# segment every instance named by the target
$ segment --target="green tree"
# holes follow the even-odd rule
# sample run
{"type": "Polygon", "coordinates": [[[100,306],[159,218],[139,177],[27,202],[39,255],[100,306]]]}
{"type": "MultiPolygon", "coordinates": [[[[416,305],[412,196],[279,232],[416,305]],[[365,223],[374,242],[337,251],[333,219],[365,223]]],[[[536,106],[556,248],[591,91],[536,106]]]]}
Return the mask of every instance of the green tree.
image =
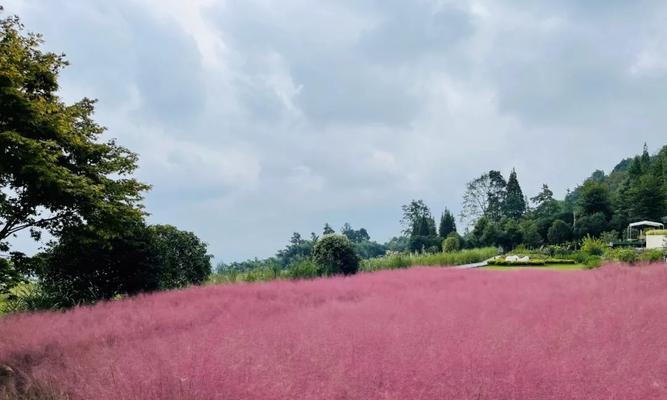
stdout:
{"type": "Polygon", "coordinates": [[[42,288],[61,306],[90,303],[100,299],[109,299],[120,294],[131,294],[159,289],[161,267],[153,236],[140,219],[126,220],[123,235],[106,236],[107,230],[100,230],[91,225],[82,225],[70,228],[63,232],[59,242],[41,256],[44,265],[39,272],[42,288]]]}
{"type": "Polygon", "coordinates": [[[501,239],[501,232],[495,222],[489,222],[484,225],[482,234],[480,238],[480,243],[485,246],[495,246],[500,245],[501,239]]]}
{"type": "Polygon", "coordinates": [[[539,247],[543,243],[543,239],[539,232],[538,226],[535,222],[530,220],[526,220],[520,224],[523,244],[529,248],[535,248],[539,247]]]}
{"type": "Polygon", "coordinates": [[[405,252],[409,251],[409,238],[405,236],[401,236],[397,237],[392,237],[389,241],[384,244],[386,250],[394,252],[405,252]]]}
{"type": "Polygon", "coordinates": [[[454,216],[448,209],[445,209],[441,217],[439,227],[439,235],[442,239],[447,238],[449,234],[456,231],[456,224],[454,216]]]}
{"type": "Polygon", "coordinates": [[[660,178],[652,174],[647,174],[640,177],[629,193],[630,201],[630,218],[633,220],[642,220],[646,219],[656,221],[660,221],[662,217],[667,216],[667,194],[662,183],[660,178]]]}
{"type": "Polygon", "coordinates": [[[0,19],[0,248],[8,249],[8,237],[22,230],[29,230],[35,239],[39,239],[42,229],[58,236],[63,229],[96,218],[96,213],[141,216],[141,193],[149,187],[129,177],[137,167],[137,156],[113,141],[100,141],[104,128],[93,121],[94,101],[86,98],[70,105],[65,104],[57,94],[59,73],[67,64],[63,55],[41,51],[42,40],[39,35],[24,32],[17,16],[0,19]]]}
{"type": "Polygon", "coordinates": [[[403,233],[407,235],[409,239],[408,244],[410,251],[414,252],[439,250],[440,246],[440,240],[437,235],[435,222],[429,209],[422,200],[414,201],[408,204],[403,206],[403,217],[401,221],[404,228],[403,233]]]}
{"type": "MultiPolygon", "coordinates": [[[[100,141],[104,128],[93,121],[94,101],[86,98],[70,105],[65,104],[57,94],[59,73],[67,64],[63,55],[41,51],[42,40],[39,35],[23,32],[23,27],[16,16],[0,20],[0,251],[8,251],[10,247],[8,239],[20,231],[27,230],[38,241],[44,229],[59,238],[64,232],[86,223],[91,224],[107,221],[94,229],[101,241],[113,241],[125,234],[119,227],[129,220],[142,223],[141,193],[149,187],[129,177],[136,168],[137,156],[113,141],[100,141]]],[[[18,272],[22,277],[27,272],[13,268],[22,257],[21,253],[15,252],[12,256],[13,261],[0,269],[0,281],[9,281],[5,277],[11,275],[14,282],[18,272]]],[[[68,253],[76,244],[67,242],[60,249],[69,256],[64,258],[70,267],[76,266],[77,255],[68,253]]],[[[85,264],[78,264],[84,271],[68,270],[69,277],[74,278],[78,271],[85,274],[85,264]]],[[[77,246],[90,245],[90,241],[85,241],[77,246]]],[[[88,277],[82,276],[79,281],[86,281],[88,277]]]]}
{"type": "Polygon", "coordinates": [[[526,201],[518,181],[516,171],[513,169],[509,177],[506,188],[506,192],[503,204],[504,215],[510,218],[517,219],[521,217],[526,212],[526,201]]]}
{"type": "Polygon", "coordinates": [[[510,218],[505,217],[499,225],[498,235],[496,241],[495,239],[495,244],[499,245],[507,250],[515,248],[518,245],[523,241],[522,231],[517,220],[510,218]]]}
{"type": "Polygon", "coordinates": [[[613,209],[610,200],[608,187],[602,183],[598,183],[588,180],[583,185],[581,188],[581,193],[577,203],[585,215],[592,215],[598,213],[602,213],[607,217],[611,216],[613,209]]]}
{"type": "Polygon", "coordinates": [[[347,275],[354,274],[358,271],[359,265],[359,259],[354,249],[352,242],[346,237],[342,235],[327,235],[318,240],[314,247],[312,257],[319,269],[321,275],[337,275],[342,274],[347,275]]]}
{"type": "Polygon", "coordinates": [[[577,220],[574,229],[575,236],[578,238],[582,238],[587,235],[597,237],[604,231],[608,230],[608,226],[607,219],[605,214],[601,212],[598,212],[591,215],[585,215],[577,220]]]}
{"type": "Polygon", "coordinates": [[[565,222],[561,220],[557,219],[552,224],[548,231],[547,238],[550,244],[561,244],[571,240],[572,236],[572,230],[570,226],[565,222]]]}
{"type": "Polygon", "coordinates": [[[211,272],[211,255],[207,254],[207,245],[198,238],[194,233],[179,230],[175,227],[170,225],[153,225],[148,228],[152,235],[160,269],[160,289],[165,289],[185,287],[192,284],[200,284],[206,281],[211,272]]]}
{"type": "Polygon", "coordinates": [[[486,173],[466,184],[466,190],[464,194],[460,217],[462,221],[466,221],[470,225],[475,225],[478,220],[483,217],[488,215],[489,205],[489,194],[492,188],[491,180],[488,173],[486,173]]]}
{"type": "Polygon", "coordinates": [[[5,259],[0,257],[0,294],[8,293],[10,289],[14,287],[24,279],[24,275],[14,264],[13,260],[5,259]]]}
{"type": "Polygon", "coordinates": [[[488,201],[488,207],[485,215],[493,221],[498,221],[506,214],[505,209],[505,204],[507,196],[508,184],[500,172],[495,170],[488,171],[489,183],[489,189],[487,195],[488,201]]]}
{"type": "Polygon", "coordinates": [[[298,232],[294,232],[292,235],[288,244],[285,248],[277,252],[277,257],[282,265],[286,266],[304,258],[310,257],[315,243],[313,240],[305,240],[298,232]]]}
{"type": "Polygon", "coordinates": [[[553,198],[553,193],[547,185],[543,183],[542,190],[538,194],[530,199],[535,205],[535,212],[538,216],[543,217],[547,217],[553,215],[559,211],[558,201],[553,198]]]}
{"type": "Polygon", "coordinates": [[[325,225],[323,229],[323,235],[335,234],[335,230],[327,223],[325,223],[325,225]]]}
{"type": "Polygon", "coordinates": [[[361,228],[355,231],[349,223],[345,223],[341,229],[341,233],[354,243],[358,243],[370,240],[370,236],[365,228],[361,228]]]}
{"type": "Polygon", "coordinates": [[[426,235],[435,234],[435,224],[429,208],[422,200],[413,200],[408,204],[402,206],[403,214],[401,221],[403,228],[403,233],[407,236],[426,235]]]}

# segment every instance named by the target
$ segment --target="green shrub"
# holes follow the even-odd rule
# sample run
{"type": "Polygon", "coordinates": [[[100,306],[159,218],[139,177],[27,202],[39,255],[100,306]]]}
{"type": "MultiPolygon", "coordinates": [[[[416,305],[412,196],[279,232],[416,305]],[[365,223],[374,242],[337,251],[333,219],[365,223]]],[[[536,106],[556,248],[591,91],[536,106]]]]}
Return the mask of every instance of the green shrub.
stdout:
{"type": "Polygon", "coordinates": [[[640,253],[639,258],[640,261],[649,262],[661,262],[665,260],[666,254],[664,250],[658,249],[649,249],[651,250],[646,250],[640,253]]]}
{"type": "Polygon", "coordinates": [[[588,254],[583,252],[584,251],[578,251],[573,253],[572,254],[572,258],[577,262],[575,263],[585,264],[589,257],[589,255],[588,254]]]}
{"type": "Polygon", "coordinates": [[[607,247],[605,243],[600,239],[596,239],[589,235],[588,235],[581,241],[581,251],[589,255],[600,256],[604,254],[607,247]]]}
{"type": "Polygon", "coordinates": [[[638,258],[637,252],[635,250],[626,248],[620,248],[612,251],[608,253],[608,258],[626,263],[632,264],[636,262],[638,258]]]}
{"type": "Polygon", "coordinates": [[[335,275],[342,274],[346,275],[355,274],[359,268],[359,258],[355,252],[353,244],[346,236],[332,234],[324,236],[318,240],[313,249],[312,258],[318,268],[321,275],[335,275]]]}
{"type": "Polygon", "coordinates": [[[502,259],[495,259],[488,262],[489,265],[498,266],[542,266],[546,264],[545,260],[541,259],[533,259],[526,261],[509,261],[502,259]]]}
{"type": "Polygon", "coordinates": [[[303,259],[286,268],[286,274],[289,279],[305,279],[314,278],[319,276],[319,268],[312,260],[308,259],[303,259]]]}
{"type": "Polygon", "coordinates": [[[449,253],[452,252],[459,250],[460,244],[459,238],[453,235],[448,237],[444,240],[442,244],[442,248],[443,252],[449,253]]]}
{"type": "Polygon", "coordinates": [[[550,245],[544,247],[541,251],[542,254],[552,257],[563,258],[571,258],[573,253],[569,246],[557,245],[550,245]]]}
{"type": "Polygon", "coordinates": [[[598,256],[589,256],[584,263],[585,267],[583,268],[587,269],[591,269],[598,268],[602,263],[602,257],[598,256]]]}
{"type": "Polygon", "coordinates": [[[545,262],[545,264],[576,264],[576,261],[572,259],[550,258],[552,259],[548,259],[544,260],[545,262]]]}

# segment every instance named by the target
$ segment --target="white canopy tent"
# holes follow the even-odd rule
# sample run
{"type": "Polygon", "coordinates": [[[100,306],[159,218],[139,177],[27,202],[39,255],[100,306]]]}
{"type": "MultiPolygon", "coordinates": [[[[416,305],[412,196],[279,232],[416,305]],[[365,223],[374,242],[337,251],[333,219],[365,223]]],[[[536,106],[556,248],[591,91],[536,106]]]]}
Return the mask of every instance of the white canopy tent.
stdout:
{"type": "Polygon", "coordinates": [[[630,239],[631,237],[631,230],[634,229],[639,229],[643,234],[643,229],[640,229],[647,227],[660,229],[664,229],[664,224],[658,222],[648,221],[644,220],[646,221],[642,221],[631,223],[629,224],[627,230],[627,238],[630,239]]]}

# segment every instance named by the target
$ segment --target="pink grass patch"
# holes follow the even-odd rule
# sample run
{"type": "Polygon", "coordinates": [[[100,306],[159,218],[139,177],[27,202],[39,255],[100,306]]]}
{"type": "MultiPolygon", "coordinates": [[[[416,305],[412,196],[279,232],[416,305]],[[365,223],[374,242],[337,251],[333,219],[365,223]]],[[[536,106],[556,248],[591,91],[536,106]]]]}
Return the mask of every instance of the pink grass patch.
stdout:
{"type": "Polygon", "coordinates": [[[78,399],[667,399],[667,265],[632,267],[610,265],[594,271],[493,271],[420,268],[357,275],[353,277],[297,282],[211,286],[139,297],[66,312],[11,316],[0,320],[0,362],[25,372],[35,381],[56,386],[78,399]]]}

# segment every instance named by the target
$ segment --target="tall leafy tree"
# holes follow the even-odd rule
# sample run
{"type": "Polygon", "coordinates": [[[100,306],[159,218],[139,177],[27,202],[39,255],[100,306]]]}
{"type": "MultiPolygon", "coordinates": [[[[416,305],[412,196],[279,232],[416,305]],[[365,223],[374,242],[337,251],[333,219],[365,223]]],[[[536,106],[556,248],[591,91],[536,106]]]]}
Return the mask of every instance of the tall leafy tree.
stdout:
{"type": "Polygon", "coordinates": [[[149,187],[130,176],[138,165],[136,155],[112,141],[101,141],[104,129],[92,119],[95,101],[85,98],[69,106],[57,94],[59,73],[67,64],[63,55],[41,51],[42,40],[39,35],[25,32],[17,16],[0,19],[0,246],[7,250],[9,237],[22,230],[29,230],[34,238],[38,239],[43,228],[57,235],[63,228],[95,218],[100,213],[130,215],[141,218],[141,193],[149,187]]]}
{"type": "Polygon", "coordinates": [[[435,236],[435,225],[429,207],[421,200],[412,200],[410,203],[402,206],[403,216],[401,220],[401,224],[403,227],[403,233],[407,236],[412,236],[433,233],[435,236]]]}
{"type": "MultiPolygon", "coordinates": [[[[143,224],[142,193],[150,187],[130,177],[137,166],[137,156],[114,142],[100,140],[104,129],[92,119],[95,101],[85,98],[73,104],[66,104],[58,95],[58,75],[67,64],[64,55],[41,51],[42,39],[40,35],[25,32],[17,16],[0,19],[0,252],[8,252],[11,248],[10,239],[21,231],[28,231],[34,240],[39,240],[43,231],[47,231],[57,237],[62,236],[63,232],[85,223],[95,225],[95,234],[108,240],[115,240],[126,233],[128,225],[143,224]]],[[[24,269],[27,258],[16,250],[10,253],[10,262],[0,262],[0,290],[36,271],[24,269]]]]}
{"type": "Polygon", "coordinates": [[[605,184],[588,180],[582,185],[580,196],[578,200],[578,204],[584,215],[592,215],[598,213],[602,213],[607,216],[611,215],[613,211],[608,188],[605,184]]]}
{"type": "Polygon", "coordinates": [[[535,212],[538,216],[543,217],[549,216],[558,212],[559,207],[558,205],[558,201],[554,199],[553,192],[546,184],[542,184],[542,190],[538,194],[530,199],[535,206],[535,212]]]}
{"type": "Polygon", "coordinates": [[[517,219],[521,217],[526,212],[526,201],[518,181],[516,171],[513,169],[508,179],[505,197],[503,205],[505,215],[510,218],[517,219]]]}
{"type": "Polygon", "coordinates": [[[439,227],[439,236],[444,239],[451,233],[456,231],[456,224],[454,216],[449,210],[450,209],[445,209],[441,217],[439,227]]]}
{"type": "Polygon", "coordinates": [[[479,218],[487,215],[489,207],[489,193],[491,190],[492,184],[488,173],[486,173],[466,184],[466,190],[464,194],[460,219],[468,224],[473,225],[476,223],[479,218]]]}
{"type": "Polygon", "coordinates": [[[489,180],[489,189],[487,194],[488,200],[488,206],[486,214],[492,221],[499,221],[502,217],[506,215],[505,208],[505,204],[507,197],[508,184],[500,172],[492,169],[488,174],[489,180]]]}

